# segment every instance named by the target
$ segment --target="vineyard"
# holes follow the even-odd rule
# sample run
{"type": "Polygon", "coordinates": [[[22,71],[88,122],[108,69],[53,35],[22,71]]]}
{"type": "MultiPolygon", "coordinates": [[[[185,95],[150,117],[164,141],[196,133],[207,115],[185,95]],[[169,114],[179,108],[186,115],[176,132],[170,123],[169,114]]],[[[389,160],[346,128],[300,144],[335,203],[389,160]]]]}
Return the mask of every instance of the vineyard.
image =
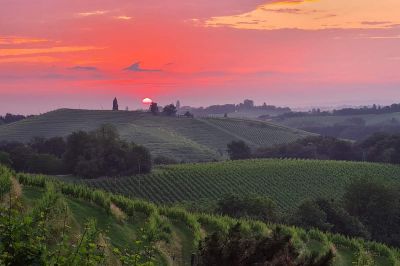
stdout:
{"type": "Polygon", "coordinates": [[[211,163],[174,165],[157,168],[152,174],[132,177],[89,180],[82,181],[89,186],[132,197],[147,199],[153,202],[166,204],[184,201],[198,201],[204,199],[215,200],[228,193],[236,193],[240,195],[254,194],[268,196],[276,202],[280,210],[284,212],[292,210],[307,198],[315,198],[320,197],[336,199],[340,199],[347,184],[357,178],[379,178],[384,182],[400,182],[400,166],[354,162],[300,160],[273,160],[258,160],[230,161],[211,163]]]}
{"type": "Polygon", "coordinates": [[[96,129],[103,124],[112,124],[116,126],[122,138],[146,146],[155,157],[161,155],[171,157],[180,161],[190,162],[220,160],[226,157],[226,144],[233,140],[242,140],[253,147],[268,146],[279,143],[286,143],[309,135],[309,133],[267,123],[236,119],[200,118],[190,118],[155,116],[144,112],[75,110],[61,109],[14,123],[0,126],[0,140],[17,141],[26,142],[37,136],[42,137],[66,136],[74,131],[81,130],[89,131],[96,129]]]}
{"type": "MultiPolygon", "coordinates": [[[[204,119],[205,122],[218,128],[235,135],[239,138],[243,135],[243,132],[246,132],[247,139],[242,139],[250,145],[255,147],[260,146],[269,146],[282,143],[281,139],[285,139],[288,142],[293,142],[297,140],[298,136],[294,135],[292,131],[288,131],[287,128],[281,127],[263,122],[238,119],[204,119]]],[[[300,135],[305,134],[305,132],[299,131],[295,132],[300,135]]]]}
{"type": "MultiPolygon", "coordinates": [[[[231,218],[204,214],[196,214],[187,212],[181,209],[161,207],[139,200],[133,200],[125,197],[94,190],[78,185],[49,180],[48,177],[19,174],[13,179],[14,173],[0,167],[0,182],[3,186],[2,195],[10,190],[15,190],[15,187],[22,187],[22,194],[23,202],[30,208],[40,203],[43,196],[47,194],[48,189],[52,187],[68,202],[70,219],[75,225],[73,230],[78,230],[85,219],[91,217],[97,220],[98,228],[106,230],[110,239],[109,248],[123,246],[133,240],[139,231],[144,227],[155,232],[162,228],[169,228],[167,236],[168,240],[158,240],[156,246],[157,250],[156,265],[190,265],[191,255],[196,249],[199,240],[216,231],[225,232],[240,221],[242,231],[254,234],[269,235],[277,229],[291,236],[291,241],[302,257],[313,257],[316,261],[328,252],[334,252],[334,265],[399,265],[400,256],[399,251],[378,243],[365,241],[360,239],[353,239],[334,234],[328,234],[315,230],[306,231],[299,228],[268,224],[256,221],[244,220],[236,220],[231,218]],[[115,211],[116,207],[119,211],[117,216],[115,211]]],[[[105,265],[112,265],[116,262],[110,257],[105,265]]],[[[105,256],[111,256],[106,251],[105,256]]]]}

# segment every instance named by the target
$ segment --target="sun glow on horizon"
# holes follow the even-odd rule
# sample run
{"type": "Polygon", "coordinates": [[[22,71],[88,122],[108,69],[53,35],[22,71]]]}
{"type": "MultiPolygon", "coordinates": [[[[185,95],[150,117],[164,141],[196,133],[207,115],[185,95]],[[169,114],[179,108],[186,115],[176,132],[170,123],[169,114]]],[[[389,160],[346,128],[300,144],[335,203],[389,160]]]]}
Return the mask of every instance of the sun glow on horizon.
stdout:
{"type": "Polygon", "coordinates": [[[142,103],[146,105],[151,105],[149,104],[153,103],[152,99],[148,98],[144,98],[142,101],[142,103]]]}

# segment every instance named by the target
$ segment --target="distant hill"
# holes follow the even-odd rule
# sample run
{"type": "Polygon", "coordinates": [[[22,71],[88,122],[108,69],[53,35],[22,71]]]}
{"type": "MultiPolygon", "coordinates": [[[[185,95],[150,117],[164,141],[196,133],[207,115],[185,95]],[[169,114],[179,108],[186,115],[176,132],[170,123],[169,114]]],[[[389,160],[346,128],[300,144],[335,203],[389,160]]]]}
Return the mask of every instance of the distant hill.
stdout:
{"type": "Polygon", "coordinates": [[[351,181],[357,178],[379,178],[383,182],[393,182],[400,183],[400,167],[396,165],[389,165],[372,163],[333,161],[296,160],[263,159],[259,160],[230,161],[211,163],[185,164],[160,167],[148,175],[113,179],[99,179],[82,181],[87,185],[132,197],[138,197],[150,200],[157,203],[175,203],[185,201],[199,202],[205,199],[216,200],[229,193],[235,193],[241,195],[255,194],[272,198],[277,204],[280,210],[286,213],[293,210],[306,199],[315,199],[319,197],[331,199],[339,199],[343,196],[345,188],[351,181]]]}
{"type": "Polygon", "coordinates": [[[286,117],[284,116],[272,118],[273,122],[288,127],[295,128],[322,135],[345,139],[358,140],[362,140],[377,132],[381,132],[391,134],[400,134],[400,112],[391,112],[393,113],[371,114],[341,115],[321,115],[315,114],[303,116],[286,117]]]}
{"type": "Polygon", "coordinates": [[[38,136],[42,137],[65,136],[74,131],[81,130],[88,131],[93,130],[103,124],[109,123],[115,125],[119,131],[122,138],[146,146],[154,156],[162,155],[189,162],[218,160],[226,157],[226,144],[233,140],[243,140],[253,148],[270,145],[290,142],[309,135],[307,132],[269,123],[229,118],[191,118],[156,116],[149,113],[141,112],[117,111],[104,111],[61,109],[13,123],[0,126],[0,140],[19,141],[27,142],[34,137],[38,136]]]}
{"type": "Polygon", "coordinates": [[[400,121],[400,112],[393,112],[395,113],[373,114],[349,115],[335,115],[325,116],[323,115],[319,116],[317,115],[309,116],[291,117],[282,119],[277,123],[290,127],[295,128],[299,128],[315,126],[332,126],[336,124],[342,124],[355,119],[361,119],[365,121],[365,126],[380,125],[386,125],[395,123],[400,121]]]}

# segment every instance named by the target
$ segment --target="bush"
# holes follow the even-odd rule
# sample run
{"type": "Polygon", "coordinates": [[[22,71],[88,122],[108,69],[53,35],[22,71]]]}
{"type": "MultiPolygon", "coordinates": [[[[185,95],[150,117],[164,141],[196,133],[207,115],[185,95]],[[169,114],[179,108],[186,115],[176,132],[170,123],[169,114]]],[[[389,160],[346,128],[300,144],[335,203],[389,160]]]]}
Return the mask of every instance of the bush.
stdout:
{"type": "Polygon", "coordinates": [[[8,167],[11,167],[12,165],[12,161],[9,153],[2,151],[0,151],[0,164],[4,165],[8,167]]]}
{"type": "Polygon", "coordinates": [[[33,173],[46,174],[55,175],[66,174],[67,172],[66,168],[63,161],[53,155],[47,154],[33,154],[29,159],[27,162],[27,171],[33,173]]]}
{"type": "Polygon", "coordinates": [[[321,230],[348,235],[351,236],[369,238],[370,234],[363,224],[355,217],[351,215],[340,205],[332,201],[324,199],[318,199],[312,201],[308,200],[302,203],[292,217],[291,222],[298,226],[306,228],[317,228],[321,230]]]}
{"type": "Polygon", "coordinates": [[[247,159],[251,157],[251,150],[249,146],[243,141],[231,141],[227,146],[229,155],[231,160],[236,160],[247,159]]]}
{"type": "Polygon", "coordinates": [[[295,225],[306,228],[317,228],[321,230],[329,231],[333,226],[333,225],[329,223],[327,219],[327,215],[320,207],[316,202],[310,200],[306,200],[299,206],[292,219],[292,221],[295,225]]]}
{"type": "Polygon", "coordinates": [[[165,156],[160,155],[160,156],[155,157],[154,160],[154,164],[157,165],[163,165],[178,164],[178,161],[173,158],[165,156]]]}
{"type": "Polygon", "coordinates": [[[216,211],[222,215],[226,215],[237,218],[249,218],[272,222],[277,220],[278,215],[276,209],[276,205],[271,199],[264,197],[250,195],[242,197],[234,194],[227,195],[217,202],[217,207],[216,211]]]}

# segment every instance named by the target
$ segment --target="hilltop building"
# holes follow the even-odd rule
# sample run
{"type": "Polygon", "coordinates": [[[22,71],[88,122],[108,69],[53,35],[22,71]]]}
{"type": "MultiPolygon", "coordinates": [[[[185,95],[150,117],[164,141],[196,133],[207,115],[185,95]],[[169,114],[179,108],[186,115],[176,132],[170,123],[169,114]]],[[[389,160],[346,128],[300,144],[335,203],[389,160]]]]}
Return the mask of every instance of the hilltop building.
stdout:
{"type": "Polygon", "coordinates": [[[116,97],[115,97],[113,101],[113,109],[111,110],[115,111],[119,110],[118,101],[116,97]]]}

